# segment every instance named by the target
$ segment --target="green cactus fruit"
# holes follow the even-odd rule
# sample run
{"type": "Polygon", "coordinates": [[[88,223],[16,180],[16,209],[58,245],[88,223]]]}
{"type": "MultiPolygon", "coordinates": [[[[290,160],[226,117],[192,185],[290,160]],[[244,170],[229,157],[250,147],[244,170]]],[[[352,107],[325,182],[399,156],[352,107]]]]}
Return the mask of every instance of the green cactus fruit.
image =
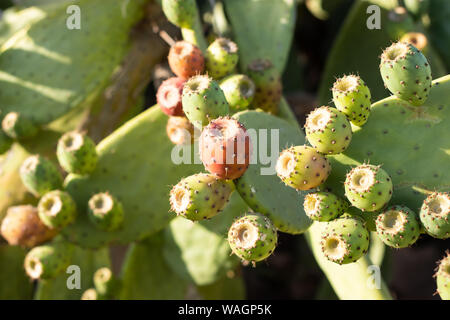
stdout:
{"type": "Polygon", "coordinates": [[[333,101],[337,109],[345,114],[351,123],[358,126],[364,125],[367,121],[370,114],[371,100],[371,94],[369,89],[363,80],[359,76],[353,75],[348,75],[336,80],[332,88],[333,96],[333,101]]]}
{"type": "Polygon", "coordinates": [[[450,300],[450,253],[448,250],[446,253],[446,257],[443,258],[439,263],[438,269],[435,275],[437,284],[437,291],[440,296],[442,300],[450,300]]]}
{"type": "Polygon", "coordinates": [[[326,258],[331,261],[342,265],[355,262],[367,253],[370,241],[369,238],[369,233],[360,219],[351,217],[342,217],[328,222],[321,235],[321,245],[322,251],[326,258]]]}
{"type": "Polygon", "coordinates": [[[56,166],[49,160],[39,155],[34,155],[27,158],[20,167],[20,176],[23,183],[30,192],[37,196],[41,196],[47,192],[61,188],[63,180],[61,174],[56,166]]]}
{"type": "Polygon", "coordinates": [[[225,78],[220,82],[220,86],[223,91],[227,101],[229,104],[231,112],[236,112],[246,110],[252,102],[255,94],[255,85],[251,79],[247,75],[237,74],[235,75],[231,75],[225,78]]]}
{"type": "Polygon", "coordinates": [[[191,78],[187,81],[183,89],[182,102],[183,106],[183,110],[186,116],[195,127],[201,129],[201,127],[207,125],[210,120],[217,118],[221,116],[226,116],[229,112],[229,105],[222,90],[216,81],[205,75],[199,75],[191,78]]]}
{"type": "Polygon", "coordinates": [[[277,231],[270,219],[258,213],[249,213],[244,216],[236,220],[231,226],[228,233],[228,241],[233,253],[243,260],[246,261],[256,262],[264,260],[270,256],[276,248],[277,242],[277,231]]]}
{"type": "Polygon", "coordinates": [[[100,300],[100,298],[95,288],[90,288],[86,290],[82,293],[81,300],[100,300]]]}
{"type": "Polygon", "coordinates": [[[328,106],[322,106],[312,111],[308,116],[306,120],[305,129],[307,139],[311,145],[315,147],[318,151],[324,154],[338,154],[344,151],[350,144],[352,137],[352,131],[350,123],[345,114],[335,108],[332,108],[328,106]]]}
{"type": "Polygon", "coordinates": [[[50,228],[59,229],[63,228],[74,221],[77,214],[76,205],[74,201],[71,196],[67,193],[63,191],[58,190],[54,190],[44,195],[39,202],[38,209],[39,217],[44,224],[50,228]]]}
{"type": "Polygon", "coordinates": [[[427,197],[424,201],[420,211],[420,220],[425,229],[427,233],[433,237],[441,239],[446,239],[450,237],[450,197],[449,193],[445,192],[434,192],[427,197]]]}
{"type": "Polygon", "coordinates": [[[238,54],[238,48],[236,44],[229,39],[225,38],[217,38],[214,42],[210,44],[206,51],[205,57],[206,59],[206,68],[209,75],[215,79],[220,79],[233,72],[238,62],[239,57],[238,54]]]}
{"type": "Polygon", "coordinates": [[[256,87],[256,89],[253,103],[255,107],[275,115],[279,113],[279,106],[282,96],[282,83],[280,73],[269,60],[263,59],[257,59],[248,66],[247,74],[253,81],[256,87]]]}
{"type": "Polygon", "coordinates": [[[2,119],[2,128],[5,133],[11,138],[16,139],[25,139],[30,138],[36,135],[38,131],[38,127],[28,118],[20,113],[16,112],[10,112],[2,119]]]}
{"type": "Polygon", "coordinates": [[[291,147],[281,152],[276,164],[276,171],[278,176],[286,185],[298,190],[309,190],[318,186],[326,180],[331,171],[331,167],[327,158],[321,154],[314,148],[305,145],[291,147]]]}
{"type": "Polygon", "coordinates": [[[96,146],[92,139],[86,135],[76,131],[72,131],[64,134],[58,142],[57,149],[57,156],[59,163],[63,169],[70,173],[83,174],[90,174],[95,168],[98,160],[98,156],[96,150],[96,146]]]}
{"type": "Polygon", "coordinates": [[[29,251],[25,258],[24,266],[26,272],[31,279],[50,279],[55,277],[62,272],[69,266],[73,252],[74,246],[66,242],[56,242],[36,247],[29,251]]]}
{"type": "Polygon", "coordinates": [[[121,202],[109,193],[107,192],[104,192],[95,194],[91,197],[88,203],[88,209],[89,217],[92,223],[99,229],[105,231],[113,231],[118,229],[122,226],[124,218],[124,211],[121,202]]]}
{"type": "Polygon", "coordinates": [[[347,175],[345,182],[345,195],[352,205],[363,211],[373,212],[381,209],[388,203],[392,196],[393,190],[392,180],[388,173],[379,166],[364,164],[353,168],[347,175]]]}
{"type": "Polygon", "coordinates": [[[200,173],[182,179],[178,184],[173,187],[170,193],[170,202],[172,211],[190,220],[195,221],[212,218],[224,209],[230,198],[233,191],[232,183],[219,179],[212,174],[200,173]]]}
{"type": "Polygon", "coordinates": [[[164,13],[168,20],[175,25],[181,28],[186,28],[191,29],[194,25],[198,15],[196,1],[194,0],[162,0],[161,3],[164,13]]]}
{"type": "Polygon", "coordinates": [[[421,233],[419,219],[415,212],[405,206],[391,206],[376,217],[376,228],[379,238],[387,245],[396,248],[402,248],[410,246],[417,241],[421,233]]]}
{"type": "Polygon", "coordinates": [[[431,68],[425,56],[417,48],[410,44],[402,42],[397,42],[384,50],[381,56],[380,71],[384,83],[391,93],[403,100],[409,101],[412,105],[417,106],[424,104],[428,97],[430,90],[432,81],[431,68]]]}
{"type": "Polygon", "coordinates": [[[115,296],[118,289],[118,284],[119,286],[118,280],[114,275],[111,269],[107,267],[104,267],[99,269],[94,273],[93,280],[96,291],[99,296],[102,297],[111,299],[115,296]]]}
{"type": "Polygon", "coordinates": [[[305,213],[307,214],[310,219],[324,222],[332,220],[343,214],[348,208],[348,204],[346,201],[332,193],[328,192],[322,192],[318,192],[310,193],[305,196],[303,205],[305,213]]]}

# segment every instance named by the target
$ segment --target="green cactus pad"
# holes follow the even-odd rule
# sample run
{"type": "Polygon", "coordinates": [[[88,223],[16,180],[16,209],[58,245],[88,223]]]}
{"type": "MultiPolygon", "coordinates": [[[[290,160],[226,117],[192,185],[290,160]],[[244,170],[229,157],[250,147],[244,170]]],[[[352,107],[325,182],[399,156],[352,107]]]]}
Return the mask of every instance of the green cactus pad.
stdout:
{"type": "Polygon", "coordinates": [[[253,100],[255,93],[255,86],[253,82],[250,78],[245,75],[239,74],[235,74],[237,75],[232,75],[225,78],[220,82],[220,86],[223,91],[227,101],[229,104],[231,112],[236,112],[246,110],[253,100]]]}
{"type": "Polygon", "coordinates": [[[124,219],[124,213],[122,203],[114,196],[107,192],[102,192],[94,195],[89,199],[88,206],[88,215],[90,220],[94,225],[98,229],[109,232],[114,231],[122,227],[124,219]]]}
{"type": "Polygon", "coordinates": [[[81,174],[88,174],[94,170],[98,160],[98,156],[96,152],[95,144],[91,138],[79,132],[72,131],[63,135],[58,142],[57,149],[57,156],[60,164],[63,169],[70,173],[81,174]]]}
{"type": "Polygon", "coordinates": [[[197,291],[200,296],[205,300],[244,300],[246,297],[246,290],[244,280],[242,276],[233,271],[229,271],[224,277],[212,284],[203,286],[197,286],[197,291]]]}
{"type": "Polygon", "coordinates": [[[236,189],[253,211],[261,213],[269,217],[279,231],[295,234],[305,232],[312,222],[305,214],[302,207],[304,193],[295,190],[283,184],[276,174],[275,169],[276,161],[281,150],[294,145],[300,145],[304,143],[304,135],[300,130],[283,120],[263,112],[253,111],[243,111],[233,116],[248,129],[253,146],[253,153],[250,158],[250,166],[242,177],[235,181],[236,189]],[[261,154],[271,158],[266,158],[257,155],[256,150],[261,154]],[[279,143],[272,146],[271,138],[279,143]],[[259,134],[262,138],[256,139],[259,134]]]}
{"type": "Polygon", "coordinates": [[[217,38],[214,42],[210,44],[206,51],[205,57],[206,65],[207,70],[209,75],[215,79],[220,79],[233,72],[237,64],[239,59],[238,52],[238,48],[236,44],[232,41],[226,38],[217,38]]]}
{"type": "Polygon", "coordinates": [[[6,114],[2,121],[2,128],[4,132],[11,138],[16,139],[23,139],[30,138],[36,135],[38,131],[38,129],[31,120],[19,113],[15,112],[10,112],[6,114]]]}
{"type": "Polygon", "coordinates": [[[5,153],[11,148],[13,141],[13,140],[2,131],[0,131],[0,155],[1,155],[5,153]]]}
{"type": "Polygon", "coordinates": [[[76,209],[76,205],[74,201],[71,196],[67,193],[59,190],[54,190],[44,195],[39,202],[38,208],[39,218],[44,224],[50,228],[62,229],[63,228],[74,221],[77,213],[76,209]]]}
{"type": "Polygon", "coordinates": [[[381,240],[387,245],[397,248],[402,248],[410,246],[417,241],[420,235],[420,226],[418,216],[410,208],[403,206],[392,206],[377,216],[376,225],[377,233],[381,240]]]}
{"type": "Polygon", "coordinates": [[[310,219],[324,222],[332,220],[343,214],[348,208],[348,204],[346,201],[330,192],[319,192],[321,191],[307,194],[304,200],[303,206],[306,213],[310,219]]]}
{"type": "Polygon", "coordinates": [[[450,194],[447,192],[434,192],[425,199],[421,208],[420,213],[420,220],[425,229],[428,234],[436,238],[445,239],[450,237],[450,194]]]}
{"type": "Polygon", "coordinates": [[[440,261],[438,269],[435,275],[437,284],[437,291],[440,296],[442,300],[450,300],[450,254],[448,251],[445,257],[440,261]]]}
{"type": "Polygon", "coordinates": [[[56,166],[49,160],[39,155],[35,155],[27,158],[20,167],[20,176],[23,183],[30,192],[37,196],[42,195],[50,191],[61,188],[63,180],[61,174],[56,166]]]}
{"type": "Polygon", "coordinates": [[[13,246],[2,244],[0,247],[0,280],[3,284],[0,291],[0,299],[5,300],[28,300],[32,298],[33,290],[33,285],[27,276],[23,267],[23,264],[26,253],[26,249],[22,248],[19,246],[13,246]]]}

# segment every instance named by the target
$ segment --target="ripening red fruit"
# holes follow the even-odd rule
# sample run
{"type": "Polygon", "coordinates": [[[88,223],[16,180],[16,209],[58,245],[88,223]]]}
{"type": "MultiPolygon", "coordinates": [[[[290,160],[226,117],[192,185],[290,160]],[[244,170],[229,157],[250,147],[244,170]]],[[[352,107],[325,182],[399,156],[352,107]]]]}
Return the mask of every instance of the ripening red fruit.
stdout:
{"type": "Polygon", "coordinates": [[[205,65],[205,60],[203,54],[200,49],[196,46],[186,41],[177,41],[171,48],[169,52],[168,59],[169,65],[173,73],[179,77],[187,80],[188,79],[193,76],[201,74],[203,72],[205,65]]]}
{"type": "Polygon", "coordinates": [[[170,116],[176,116],[180,117],[184,116],[182,105],[182,93],[185,80],[181,78],[177,77],[173,77],[166,80],[161,84],[159,88],[156,96],[157,102],[161,109],[164,113],[170,116]]]}

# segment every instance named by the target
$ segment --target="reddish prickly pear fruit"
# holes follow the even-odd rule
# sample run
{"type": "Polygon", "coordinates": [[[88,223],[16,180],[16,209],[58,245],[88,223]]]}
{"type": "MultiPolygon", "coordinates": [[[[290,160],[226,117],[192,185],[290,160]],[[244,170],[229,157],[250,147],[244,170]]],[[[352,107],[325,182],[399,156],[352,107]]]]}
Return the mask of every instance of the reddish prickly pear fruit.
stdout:
{"type": "Polygon", "coordinates": [[[211,174],[200,173],[182,179],[178,184],[173,187],[170,193],[170,202],[172,211],[190,220],[195,221],[212,218],[224,209],[230,198],[233,191],[232,184],[224,180],[219,179],[211,174]]]}
{"type": "Polygon", "coordinates": [[[70,173],[81,174],[89,174],[95,170],[98,160],[98,156],[95,143],[91,138],[86,135],[76,131],[72,131],[66,133],[59,139],[56,152],[59,163],[64,170],[70,173]]]}
{"type": "Polygon", "coordinates": [[[35,155],[27,158],[23,163],[20,169],[20,176],[23,183],[30,192],[37,196],[41,196],[47,192],[61,188],[63,180],[61,174],[56,166],[49,160],[39,155],[35,155]]]}
{"type": "Polygon", "coordinates": [[[177,77],[173,77],[166,80],[162,83],[158,89],[157,96],[157,102],[163,112],[169,116],[176,116],[180,117],[185,116],[182,107],[182,95],[183,87],[185,83],[184,79],[177,77]]]}
{"type": "Polygon", "coordinates": [[[305,213],[307,214],[310,219],[318,221],[329,221],[334,219],[343,214],[348,208],[348,203],[344,200],[332,193],[328,192],[313,192],[315,193],[310,193],[305,196],[303,205],[305,213]]]}
{"type": "Polygon", "coordinates": [[[419,219],[415,212],[405,206],[392,206],[377,216],[376,221],[376,230],[379,237],[386,245],[397,248],[402,248],[410,246],[417,241],[421,233],[419,219]]]}
{"type": "Polygon", "coordinates": [[[56,235],[57,231],[48,228],[39,218],[37,208],[30,205],[23,205],[19,206],[15,206],[8,208],[6,215],[1,224],[1,234],[6,241],[11,245],[17,245],[29,248],[36,246],[51,239],[56,235]]]}
{"type": "Polygon", "coordinates": [[[189,120],[196,128],[200,129],[208,124],[210,121],[219,117],[228,115],[229,111],[229,105],[223,92],[216,81],[205,75],[200,75],[191,78],[187,81],[183,89],[182,101],[184,113],[189,120]]]}
{"type": "Polygon", "coordinates": [[[449,193],[445,192],[434,192],[427,197],[424,201],[421,208],[420,215],[420,220],[425,229],[426,232],[433,237],[441,239],[446,239],[450,237],[450,197],[449,193]]]}
{"type": "Polygon", "coordinates": [[[250,161],[250,156],[252,147],[249,134],[244,126],[236,120],[228,117],[214,119],[208,126],[204,128],[199,140],[200,154],[200,158],[206,170],[222,179],[236,179],[242,176],[248,168],[250,161]]]}
{"type": "Polygon", "coordinates": [[[351,126],[345,114],[334,108],[323,106],[312,111],[308,116],[306,120],[305,128],[307,140],[320,152],[326,154],[337,154],[343,152],[350,144],[352,136],[351,126]]]}
{"type": "Polygon", "coordinates": [[[215,79],[219,79],[233,72],[238,62],[238,48],[236,44],[232,41],[226,38],[218,38],[212,43],[208,46],[205,56],[206,64],[206,68],[209,75],[215,79]]]}
{"type": "Polygon", "coordinates": [[[29,119],[17,112],[10,112],[3,118],[2,123],[2,128],[5,133],[11,138],[16,139],[23,139],[30,138],[36,135],[38,131],[38,127],[29,119]]]}
{"type": "Polygon", "coordinates": [[[98,193],[91,197],[88,203],[88,215],[91,221],[98,229],[106,231],[113,231],[118,229],[122,226],[124,219],[124,212],[122,204],[115,197],[110,194],[106,192],[101,192],[103,193],[98,193]]]}
{"type": "Polygon", "coordinates": [[[74,201],[71,196],[67,193],[59,190],[54,190],[44,195],[39,202],[38,209],[39,217],[44,224],[50,228],[61,229],[73,222],[75,220],[77,213],[76,209],[76,205],[74,201]]]}
{"type": "Polygon", "coordinates": [[[384,50],[381,56],[380,71],[385,85],[391,93],[401,99],[409,102],[413,105],[418,106],[422,105],[426,100],[430,91],[432,79],[430,66],[426,58],[421,51],[412,45],[404,42],[397,42],[384,50]]]}
{"type": "Polygon", "coordinates": [[[388,203],[392,196],[393,188],[392,180],[388,173],[379,166],[364,164],[354,168],[347,174],[345,182],[345,195],[352,205],[363,211],[373,212],[382,209],[388,203]]]}
{"type": "Polygon", "coordinates": [[[233,253],[243,260],[246,261],[256,262],[264,260],[270,256],[276,248],[277,242],[277,231],[270,219],[259,213],[249,213],[235,221],[230,228],[228,234],[228,241],[233,253]]]}
{"type": "Polygon", "coordinates": [[[450,253],[448,250],[446,253],[446,257],[443,258],[439,263],[439,265],[437,271],[435,275],[437,284],[437,291],[440,296],[442,300],[450,300],[450,253]]]}
{"type": "Polygon", "coordinates": [[[361,126],[365,124],[370,114],[371,102],[371,94],[369,89],[364,82],[359,76],[352,75],[348,75],[336,80],[332,89],[334,103],[337,109],[346,115],[350,122],[357,126],[361,126]]]}
{"type": "Polygon", "coordinates": [[[286,185],[299,190],[308,190],[316,187],[323,183],[328,177],[331,171],[331,166],[327,158],[311,147],[307,146],[294,146],[282,151],[276,163],[276,170],[277,174],[286,185]]]}
{"type": "Polygon", "coordinates": [[[166,129],[167,134],[172,143],[179,145],[191,144],[194,140],[195,135],[195,131],[194,126],[190,123],[188,119],[184,117],[169,117],[167,124],[166,129]]]}
{"type": "Polygon", "coordinates": [[[248,76],[240,74],[232,75],[225,78],[220,82],[220,86],[224,93],[227,101],[230,106],[230,111],[235,112],[246,110],[253,100],[255,93],[255,86],[252,80],[248,76]]]}
{"type": "Polygon", "coordinates": [[[103,299],[112,299],[114,296],[118,288],[118,279],[116,279],[111,269],[107,267],[104,267],[99,269],[94,273],[93,280],[95,288],[97,295],[103,299]]]}
{"type": "Polygon", "coordinates": [[[327,259],[338,264],[346,264],[355,262],[365,254],[368,250],[370,240],[369,239],[369,233],[361,220],[355,217],[343,217],[327,222],[325,227],[321,235],[321,245],[322,251],[327,259]]]}
{"type": "Polygon", "coordinates": [[[177,41],[171,48],[169,52],[168,59],[169,65],[174,74],[183,79],[188,79],[196,75],[202,74],[204,69],[205,64],[204,57],[200,49],[196,46],[186,41],[177,41]]]}
{"type": "Polygon", "coordinates": [[[280,101],[282,96],[282,85],[281,76],[279,72],[269,60],[257,59],[248,65],[248,75],[253,81],[256,87],[256,91],[253,103],[255,108],[259,108],[274,115],[278,114],[280,101]]]}

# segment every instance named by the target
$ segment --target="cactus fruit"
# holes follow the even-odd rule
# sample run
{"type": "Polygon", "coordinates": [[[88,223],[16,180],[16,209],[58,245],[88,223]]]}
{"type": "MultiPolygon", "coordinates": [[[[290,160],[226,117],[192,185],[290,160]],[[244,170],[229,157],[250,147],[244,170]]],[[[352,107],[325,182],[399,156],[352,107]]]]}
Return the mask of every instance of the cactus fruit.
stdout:
{"type": "Polygon", "coordinates": [[[181,28],[192,28],[198,15],[197,11],[196,0],[163,0],[161,4],[165,15],[170,22],[177,26],[181,28]]]}
{"type": "Polygon", "coordinates": [[[91,197],[88,203],[88,209],[89,217],[91,221],[98,229],[106,231],[112,231],[116,230],[122,226],[124,218],[124,211],[121,202],[119,201],[113,196],[107,192],[103,192],[95,194],[91,197]]]}
{"type": "Polygon", "coordinates": [[[427,38],[423,33],[419,32],[409,32],[405,34],[400,38],[400,42],[403,42],[408,43],[412,45],[419,50],[424,54],[426,54],[428,44],[428,40],[427,38]]]}
{"type": "Polygon", "coordinates": [[[224,179],[236,179],[242,176],[248,168],[250,161],[250,155],[252,151],[252,146],[249,135],[246,129],[240,122],[235,119],[227,117],[221,117],[210,122],[208,126],[204,128],[199,140],[200,154],[200,158],[205,167],[205,169],[219,178],[224,179]]]}
{"type": "Polygon", "coordinates": [[[49,160],[39,155],[34,155],[27,158],[20,167],[20,176],[23,183],[28,190],[37,196],[41,196],[47,192],[61,188],[63,179],[57,167],[49,160]]]}
{"type": "Polygon", "coordinates": [[[167,134],[171,142],[176,145],[184,145],[192,143],[194,140],[195,135],[195,131],[194,126],[190,123],[188,119],[184,117],[169,117],[167,124],[166,129],[167,134]]]}
{"type": "Polygon", "coordinates": [[[209,75],[215,79],[220,79],[233,72],[238,62],[238,48],[236,44],[232,41],[226,38],[218,38],[212,43],[211,43],[207,49],[205,56],[206,66],[209,75]]]}
{"type": "Polygon", "coordinates": [[[308,116],[306,120],[305,129],[307,139],[310,143],[313,146],[320,152],[326,154],[337,154],[343,152],[350,144],[352,137],[352,131],[351,126],[345,114],[335,108],[333,108],[326,106],[322,106],[312,111],[308,116]]]}
{"type": "Polygon", "coordinates": [[[96,288],[90,288],[86,290],[82,293],[81,300],[100,300],[100,299],[96,290],[94,289],[96,288]]]}
{"type": "Polygon", "coordinates": [[[199,48],[193,44],[186,41],[178,41],[171,47],[169,53],[168,58],[168,62],[170,67],[174,74],[183,79],[189,79],[189,78],[203,73],[205,65],[205,61],[203,54],[199,48]]]}
{"type": "Polygon", "coordinates": [[[388,173],[379,166],[364,164],[353,168],[347,175],[345,182],[345,195],[352,205],[363,211],[373,212],[381,209],[388,203],[392,196],[393,190],[392,180],[388,173]]]}
{"type": "Polygon", "coordinates": [[[229,106],[223,92],[216,81],[205,75],[199,75],[189,79],[184,86],[182,98],[183,110],[186,116],[195,127],[199,129],[203,126],[205,126],[212,120],[221,116],[226,116],[229,112],[229,106]]]}
{"type": "Polygon", "coordinates": [[[49,229],[39,218],[37,208],[30,205],[22,205],[20,206],[13,206],[8,209],[6,215],[1,224],[1,236],[11,245],[18,245],[24,247],[31,248],[52,239],[56,234],[56,230],[49,229]]]}
{"type": "Polygon", "coordinates": [[[385,244],[395,248],[402,248],[410,246],[417,241],[421,233],[419,219],[415,212],[405,206],[392,206],[377,216],[376,221],[376,228],[378,236],[385,244]]]}
{"type": "Polygon", "coordinates": [[[211,174],[199,173],[182,179],[178,184],[173,187],[170,193],[170,198],[171,210],[189,220],[196,221],[212,218],[224,209],[230,198],[233,191],[232,184],[218,178],[211,174]]]}
{"type": "Polygon", "coordinates": [[[17,112],[10,112],[2,119],[2,128],[5,133],[11,138],[16,139],[23,139],[30,138],[36,135],[38,131],[38,127],[28,118],[17,112]]]}
{"type": "Polygon", "coordinates": [[[359,76],[352,75],[348,75],[336,80],[332,88],[333,96],[333,101],[337,109],[345,114],[351,123],[358,126],[361,126],[365,124],[370,114],[371,100],[371,94],[369,89],[364,82],[359,76]]]}
{"type": "Polygon", "coordinates": [[[89,174],[95,169],[98,159],[95,142],[91,138],[86,135],[76,131],[66,132],[59,140],[57,147],[57,156],[59,163],[63,169],[70,173],[81,174],[89,174]]]}
{"type": "Polygon", "coordinates": [[[75,203],[71,196],[67,193],[63,191],[58,190],[54,190],[44,195],[39,202],[38,209],[39,217],[44,224],[50,228],[59,229],[63,228],[74,221],[76,217],[77,212],[75,203]]]}
{"type": "Polygon", "coordinates": [[[157,98],[157,102],[163,112],[169,116],[176,116],[181,117],[185,115],[182,108],[182,95],[183,87],[185,83],[184,79],[177,77],[173,77],[166,80],[162,83],[158,89],[156,97],[157,98]]]}
{"type": "Polygon", "coordinates": [[[116,293],[118,289],[118,281],[115,277],[111,269],[107,267],[104,267],[99,269],[94,273],[93,280],[96,292],[98,296],[107,299],[113,298],[116,293]]]}
{"type": "Polygon", "coordinates": [[[425,102],[429,94],[431,86],[432,78],[430,66],[425,56],[417,48],[410,44],[402,42],[397,42],[384,50],[381,56],[380,71],[384,83],[391,93],[401,99],[409,102],[415,106],[420,106],[425,102]]]}
{"type": "Polygon", "coordinates": [[[247,75],[237,74],[236,75],[232,75],[225,78],[220,82],[220,86],[223,91],[232,112],[236,112],[246,110],[253,100],[255,93],[255,85],[251,79],[247,75]]]}
{"type": "Polygon", "coordinates": [[[74,249],[73,245],[65,242],[57,242],[35,247],[29,251],[25,258],[24,266],[26,272],[31,279],[49,279],[53,278],[64,271],[69,266],[74,249]]]}
{"type": "Polygon", "coordinates": [[[331,166],[327,158],[311,147],[307,146],[294,146],[282,151],[276,163],[276,170],[277,174],[286,185],[299,190],[309,190],[318,186],[326,180],[331,171],[331,166]]]}
{"type": "Polygon", "coordinates": [[[343,214],[348,208],[348,204],[346,201],[330,192],[313,192],[315,193],[310,193],[305,196],[303,205],[305,213],[307,214],[309,218],[313,220],[326,222],[334,219],[343,214]]]}
{"type": "Polygon", "coordinates": [[[258,59],[249,64],[247,74],[254,82],[256,89],[253,103],[255,107],[275,115],[279,113],[279,105],[282,95],[282,83],[280,73],[269,60],[262,59],[258,59]]]}
{"type": "Polygon", "coordinates": [[[277,242],[277,231],[270,219],[258,213],[249,213],[244,216],[236,220],[231,226],[228,233],[228,241],[233,253],[243,260],[246,261],[256,262],[264,260],[270,256],[276,248],[277,242]]]}
{"type": "Polygon", "coordinates": [[[343,217],[327,222],[326,226],[321,235],[321,245],[322,251],[326,258],[331,261],[342,265],[355,262],[365,254],[368,250],[370,240],[369,239],[369,233],[360,219],[352,217],[343,217]]]}
{"type": "Polygon", "coordinates": [[[445,192],[434,192],[427,197],[424,201],[420,211],[420,219],[427,233],[433,237],[441,239],[446,239],[450,237],[450,197],[449,193],[445,192]]]}
{"type": "Polygon", "coordinates": [[[450,300],[450,252],[446,251],[446,257],[443,258],[439,263],[438,269],[435,275],[437,284],[437,291],[440,296],[442,300],[450,300]]]}

